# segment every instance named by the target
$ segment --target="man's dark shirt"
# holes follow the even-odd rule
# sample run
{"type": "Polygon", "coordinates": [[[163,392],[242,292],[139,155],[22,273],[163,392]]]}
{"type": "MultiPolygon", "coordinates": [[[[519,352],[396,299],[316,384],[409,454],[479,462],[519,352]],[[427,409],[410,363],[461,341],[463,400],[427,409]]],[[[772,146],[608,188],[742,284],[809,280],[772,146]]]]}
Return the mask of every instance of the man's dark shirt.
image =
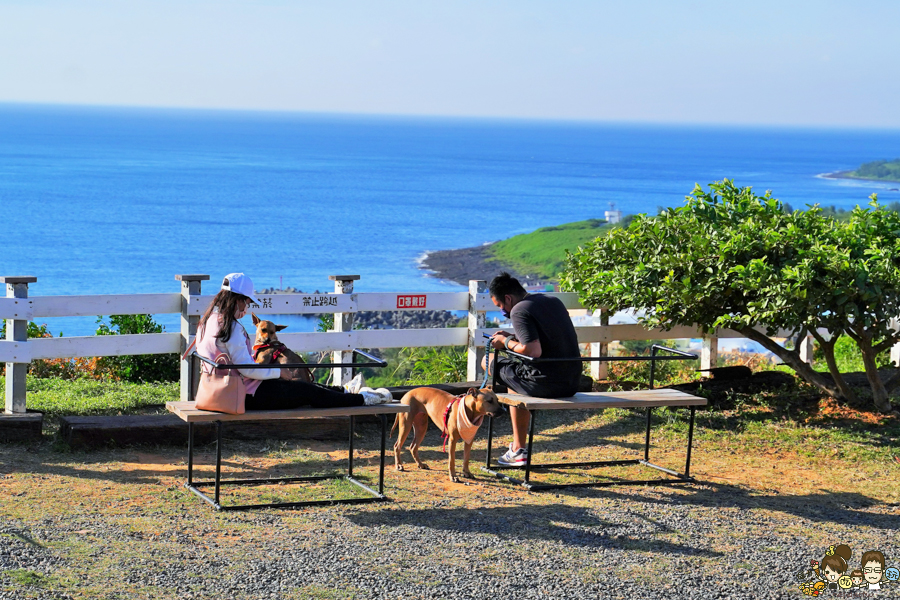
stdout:
{"type": "MultiPolygon", "coordinates": [[[[529,294],[513,307],[510,314],[517,340],[526,344],[536,340],[540,341],[542,351],[541,358],[560,358],[580,356],[576,333],[564,304],[557,298],[541,294],[529,294]]],[[[543,381],[544,385],[559,386],[563,388],[577,387],[582,369],[582,363],[577,361],[565,362],[534,363],[528,366],[533,367],[535,377],[543,381]]]]}

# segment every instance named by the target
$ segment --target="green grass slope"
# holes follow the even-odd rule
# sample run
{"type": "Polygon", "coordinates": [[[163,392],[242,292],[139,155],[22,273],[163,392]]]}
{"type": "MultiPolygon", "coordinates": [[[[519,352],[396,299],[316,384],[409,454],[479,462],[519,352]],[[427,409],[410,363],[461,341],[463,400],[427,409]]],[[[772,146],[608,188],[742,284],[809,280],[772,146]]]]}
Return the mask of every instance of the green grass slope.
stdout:
{"type": "Polygon", "coordinates": [[[845,177],[875,180],[900,182],[900,159],[895,159],[890,161],[882,160],[875,161],[863,164],[856,170],[845,173],[845,177]]]}
{"type": "Polygon", "coordinates": [[[559,274],[563,269],[566,250],[572,251],[589,241],[601,235],[605,235],[609,230],[619,225],[610,225],[599,219],[592,219],[557,226],[541,228],[533,232],[519,235],[497,242],[489,247],[494,258],[522,273],[530,273],[548,280],[557,280],[559,274]]]}

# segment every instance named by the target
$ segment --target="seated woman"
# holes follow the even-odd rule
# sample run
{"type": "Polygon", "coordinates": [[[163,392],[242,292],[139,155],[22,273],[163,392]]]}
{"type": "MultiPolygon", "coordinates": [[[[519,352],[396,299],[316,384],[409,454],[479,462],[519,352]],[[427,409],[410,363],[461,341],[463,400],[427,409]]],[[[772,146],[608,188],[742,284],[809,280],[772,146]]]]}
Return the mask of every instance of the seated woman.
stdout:
{"type": "MultiPolygon", "coordinates": [[[[281,368],[264,369],[237,369],[244,380],[246,391],[246,410],[273,410],[290,409],[306,406],[317,408],[344,407],[381,404],[392,401],[390,392],[383,388],[376,391],[365,389],[356,394],[346,392],[343,388],[280,378],[281,368]]],[[[245,316],[251,303],[258,303],[253,294],[253,284],[250,278],[242,273],[232,273],[225,277],[221,288],[200,321],[197,336],[197,353],[213,361],[215,349],[228,354],[233,364],[253,364],[251,338],[238,320],[245,316]]]]}

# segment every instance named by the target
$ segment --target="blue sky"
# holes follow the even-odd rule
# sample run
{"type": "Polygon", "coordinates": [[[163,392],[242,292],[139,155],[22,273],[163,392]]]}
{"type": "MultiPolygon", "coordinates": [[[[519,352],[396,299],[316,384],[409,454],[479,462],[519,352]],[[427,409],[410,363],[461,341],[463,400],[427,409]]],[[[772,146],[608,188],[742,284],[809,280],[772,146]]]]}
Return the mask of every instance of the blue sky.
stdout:
{"type": "Polygon", "coordinates": [[[465,116],[694,123],[900,127],[900,1],[682,1],[484,0],[256,1],[82,0],[78,1],[0,0],[0,102],[25,102],[465,116]]]}

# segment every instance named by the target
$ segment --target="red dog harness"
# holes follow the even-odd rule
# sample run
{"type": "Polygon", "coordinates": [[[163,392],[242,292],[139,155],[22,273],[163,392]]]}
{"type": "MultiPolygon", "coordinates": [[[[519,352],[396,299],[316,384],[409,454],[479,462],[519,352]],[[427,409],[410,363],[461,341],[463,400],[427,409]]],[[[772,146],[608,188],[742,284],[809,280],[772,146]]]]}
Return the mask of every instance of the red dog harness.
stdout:
{"type": "Polygon", "coordinates": [[[284,348],[284,344],[265,344],[261,345],[253,345],[254,355],[254,360],[255,362],[260,352],[269,348],[275,348],[271,361],[272,362],[276,361],[279,356],[283,353],[282,350],[284,348]]]}

